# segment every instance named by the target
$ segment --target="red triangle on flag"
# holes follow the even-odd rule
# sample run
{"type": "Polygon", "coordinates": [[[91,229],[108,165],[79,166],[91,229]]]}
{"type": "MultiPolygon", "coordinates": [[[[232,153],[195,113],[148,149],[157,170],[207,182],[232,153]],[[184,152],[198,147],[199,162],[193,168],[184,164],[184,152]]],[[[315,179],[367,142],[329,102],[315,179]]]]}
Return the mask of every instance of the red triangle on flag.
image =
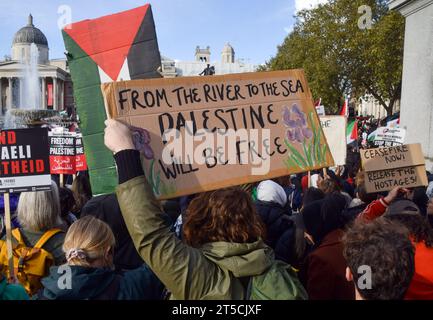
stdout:
{"type": "Polygon", "coordinates": [[[146,14],[150,4],[140,7],[126,11],[90,20],[86,20],[75,23],[65,27],[64,30],[82,49],[85,53],[89,55],[102,70],[114,81],[116,81],[126,58],[146,14]]]}
{"type": "Polygon", "coordinates": [[[354,124],[354,126],[351,134],[350,139],[355,140],[359,139],[358,138],[358,121],[356,120],[354,124]]]}
{"type": "Polygon", "coordinates": [[[347,116],[347,99],[345,99],[344,104],[340,112],[340,115],[343,116],[347,116]]]}

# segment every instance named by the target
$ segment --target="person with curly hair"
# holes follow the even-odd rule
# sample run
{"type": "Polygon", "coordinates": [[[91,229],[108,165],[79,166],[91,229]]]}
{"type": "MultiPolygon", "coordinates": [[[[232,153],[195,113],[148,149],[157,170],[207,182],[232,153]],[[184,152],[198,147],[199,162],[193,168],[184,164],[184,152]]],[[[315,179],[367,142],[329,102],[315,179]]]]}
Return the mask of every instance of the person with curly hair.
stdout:
{"type": "Polygon", "coordinates": [[[402,224],[409,230],[410,238],[415,246],[415,273],[409,288],[404,299],[413,300],[429,300],[433,299],[433,270],[431,267],[431,261],[433,261],[433,230],[427,218],[421,214],[421,212],[417,205],[412,201],[405,199],[406,195],[410,194],[410,190],[398,187],[389,192],[387,196],[373,202],[359,215],[357,219],[364,222],[368,222],[382,216],[393,221],[396,221],[402,224]]]}
{"type": "Polygon", "coordinates": [[[370,223],[364,223],[358,220],[347,230],[342,240],[344,248],[343,254],[347,262],[346,277],[349,282],[353,282],[355,286],[356,300],[402,300],[405,296],[414,274],[415,266],[414,256],[416,251],[409,238],[409,231],[402,224],[382,218],[380,218],[370,223]]]}

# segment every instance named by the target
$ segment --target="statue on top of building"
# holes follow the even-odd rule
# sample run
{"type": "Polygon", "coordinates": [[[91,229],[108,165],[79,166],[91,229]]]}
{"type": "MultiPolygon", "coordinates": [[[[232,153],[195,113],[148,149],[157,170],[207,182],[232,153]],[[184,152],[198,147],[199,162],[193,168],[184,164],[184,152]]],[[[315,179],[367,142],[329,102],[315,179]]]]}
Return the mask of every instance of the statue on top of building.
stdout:
{"type": "Polygon", "coordinates": [[[203,76],[215,75],[215,68],[214,66],[210,66],[210,64],[207,64],[207,67],[199,74],[200,76],[205,75],[203,76]]]}

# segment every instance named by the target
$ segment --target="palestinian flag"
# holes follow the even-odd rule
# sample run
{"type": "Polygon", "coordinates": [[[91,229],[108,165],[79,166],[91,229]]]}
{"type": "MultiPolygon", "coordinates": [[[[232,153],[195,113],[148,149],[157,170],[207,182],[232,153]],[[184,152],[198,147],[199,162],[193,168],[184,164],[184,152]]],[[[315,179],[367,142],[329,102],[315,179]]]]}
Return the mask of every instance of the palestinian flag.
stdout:
{"type": "Polygon", "coordinates": [[[389,127],[394,128],[398,128],[400,125],[400,113],[398,112],[386,118],[387,122],[386,126],[389,127]]]}
{"type": "Polygon", "coordinates": [[[348,124],[346,130],[346,136],[347,144],[351,144],[358,140],[358,124],[357,120],[353,120],[349,123],[348,124]]]}
{"type": "Polygon", "coordinates": [[[107,118],[103,98],[100,87],[102,83],[114,81],[161,77],[157,71],[161,63],[151,6],[148,4],[141,7],[91,20],[86,20],[68,25],[62,31],[68,58],[68,62],[73,82],[75,103],[80,119],[80,128],[82,132],[93,193],[100,194],[113,192],[117,183],[115,164],[111,152],[104,146],[104,122],[107,118]]]}
{"type": "Polygon", "coordinates": [[[346,98],[342,107],[339,115],[342,116],[348,117],[349,115],[349,100],[346,98]]]}

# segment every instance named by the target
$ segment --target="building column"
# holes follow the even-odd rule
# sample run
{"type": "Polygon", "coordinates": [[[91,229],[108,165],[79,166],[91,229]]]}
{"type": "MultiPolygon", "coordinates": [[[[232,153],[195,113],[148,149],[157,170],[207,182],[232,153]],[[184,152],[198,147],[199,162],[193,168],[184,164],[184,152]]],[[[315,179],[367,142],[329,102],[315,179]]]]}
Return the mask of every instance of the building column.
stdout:
{"type": "Polygon", "coordinates": [[[12,98],[13,100],[12,93],[12,79],[10,76],[8,79],[8,97],[7,97],[8,99],[7,104],[8,104],[7,108],[10,109],[12,109],[12,98]]]}
{"type": "Polygon", "coordinates": [[[47,109],[47,103],[46,86],[46,81],[45,77],[42,77],[41,79],[42,83],[41,98],[42,109],[47,109]]]}
{"type": "Polygon", "coordinates": [[[2,77],[0,77],[0,113],[3,114],[3,101],[2,86],[2,77]]]}
{"type": "Polygon", "coordinates": [[[57,85],[58,85],[56,77],[53,77],[53,110],[58,110],[58,90],[57,85]]]}
{"type": "Polygon", "coordinates": [[[19,80],[19,103],[17,103],[17,107],[22,108],[29,108],[29,106],[24,106],[24,78],[18,78],[19,80]]]}
{"type": "Polygon", "coordinates": [[[64,110],[64,94],[65,86],[65,82],[62,80],[60,84],[60,110],[64,110]]]}
{"type": "Polygon", "coordinates": [[[410,0],[412,1],[391,0],[388,5],[391,10],[398,10],[405,18],[405,29],[402,85],[400,111],[400,127],[406,129],[405,144],[420,143],[426,160],[426,169],[430,171],[433,169],[433,112],[432,108],[433,94],[432,80],[433,68],[433,62],[431,54],[433,49],[432,16],[433,16],[433,0],[410,0]]]}

